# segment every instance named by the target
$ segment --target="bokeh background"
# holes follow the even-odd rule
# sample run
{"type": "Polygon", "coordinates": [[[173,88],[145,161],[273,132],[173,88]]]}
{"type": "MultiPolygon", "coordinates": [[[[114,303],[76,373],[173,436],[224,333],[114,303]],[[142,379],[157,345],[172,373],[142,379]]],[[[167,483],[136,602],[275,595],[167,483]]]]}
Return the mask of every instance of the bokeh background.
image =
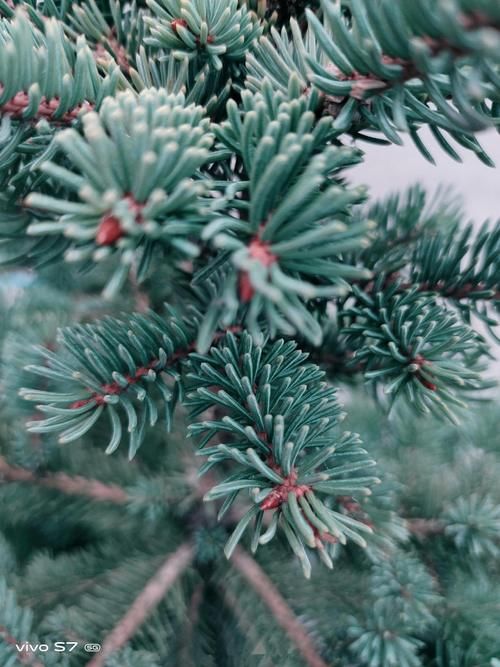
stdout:
{"type": "Polygon", "coordinates": [[[479,225],[487,219],[500,220],[500,135],[494,129],[478,135],[478,139],[496,165],[497,169],[492,169],[481,162],[470,152],[457,147],[457,152],[462,156],[463,162],[459,163],[450,158],[437,144],[430,132],[424,127],[419,134],[435,159],[436,165],[429,164],[408,138],[404,146],[377,146],[370,144],[360,144],[366,154],[366,160],[351,171],[351,179],[370,186],[372,196],[377,198],[406,188],[418,182],[422,183],[429,192],[434,192],[439,185],[450,186],[463,200],[467,216],[479,225]]]}

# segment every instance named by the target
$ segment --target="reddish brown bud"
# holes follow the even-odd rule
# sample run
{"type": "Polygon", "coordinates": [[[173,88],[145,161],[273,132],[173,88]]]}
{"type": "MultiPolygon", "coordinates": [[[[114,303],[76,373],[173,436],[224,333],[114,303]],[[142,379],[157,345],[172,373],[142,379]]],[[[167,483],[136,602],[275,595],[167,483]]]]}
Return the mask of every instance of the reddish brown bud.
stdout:
{"type": "Polygon", "coordinates": [[[110,214],[103,217],[97,231],[96,240],[97,245],[112,245],[123,236],[123,229],[120,220],[116,217],[110,214]]]}
{"type": "Polygon", "coordinates": [[[184,19],[178,18],[180,19],[175,19],[171,21],[170,26],[177,35],[177,31],[178,27],[187,27],[187,21],[184,19]]]}
{"type": "Polygon", "coordinates": [[[248,303],[252,298],[254,294],[254,289],[249,276],[247,272],[241,272],[239,276],[239,294],[240,298],[243,303],[248,303]]]}

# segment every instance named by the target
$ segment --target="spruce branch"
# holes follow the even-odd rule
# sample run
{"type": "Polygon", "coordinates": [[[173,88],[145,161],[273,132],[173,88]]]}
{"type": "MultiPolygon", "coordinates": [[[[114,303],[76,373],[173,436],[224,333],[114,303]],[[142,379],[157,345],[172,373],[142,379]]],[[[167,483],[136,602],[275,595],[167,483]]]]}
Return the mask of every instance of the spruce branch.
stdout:
{"type": "Polygon", "coordinates": [[[30,20],[27,12],[18,9],[11,20],[0,18],[0,47],[2,51],[0,62],[0,118],[1,122],[0,143],[0,183],[16,176],[20,181],[20,174],[29,177],[28,167],[36,164],[36,160],[47,148],[54,134],[59,128],[74,124],[77,119],[88,110],[99,106],[105,96],[114,94],[119,82],[118,71],[110,66],[108,75],[103,76],[98,70],[91,51],[81,35],[74,46],[65,35],[61,23],[54,18],[46,18],[39,28],[30,20]],[[22,67],[16,66],[20,62],[24,63],[22,67]]]}
{"type": "Polygon", "coordinates": [[[353,619],[349,631],[352,641],[349,648],[356,660],[371,667],[421,667],[421,662],[418,653],[424,646],[424,642],[407,631],[404,625],[396,613],[381,615],[371,612],[367,612],[366,616],[360,620],[353,619]]]}
{"type": "Polygon", "coordinates": [[[27,370],[65,385],[62,391],[22,389],[20,393],[27,400],[41,402],[37,409],[49,415],[46,419],[33,421],[27,425],[32,432],[60,432],[60,442],[70,442],[80,437],[90,429],[105,412],[109,416],[111,428],[111,437],[106,451],[111,454],[120,444],[123,434],[122,416],[126,421],[129,434],[129,456],[133,457],[143,440],[146,424],[155,425],[159,419],[158,408],[151,395],[156,394],[166,406],[165,417],[168,429],[171,425],[173,410],[180,393],[178,365],[194,348],[195,322],[177,316],[174,311],[169,311],[169,319],[164,319],[155,313],[131,315],[123,321],[109,318],[93,325],[85,325],[59,330],[60,355],[42,347],[39,352],[46,361],[46,365],[30,365],[27,370]],[[173,378],[173,388],[169,387],[168,377],[173,378]]]}
{"type": "Polygon", "coordinates": [[[477,363],[486,350],[475,332],[457,319],[455,315],[438,305],[433,297],[419,294],[418,286],[400,293],[397,284],[367,293],[357,286],[353,287],[355,302],[345,307],[340,314],[342,333],[347,336],[346,343],[353,351],[351,364],[363,364],[365,378],[376,383],[383,382],[385,386],[385,393],[390,395],[393,402],[401,395],[415,411],[427,414],[431,412],[457,420],[452,408],[466,405],[459,395],[482,388],[477,363]]]}
{"type": "MultiPolygon", "coordinates": [[[[36,409],[48,417],[32,419],[26,425],[31,433],[59,433],[59,443],[72,442],[86,434],[106,413],[110,424],[110,439],[105,453],[112,454],[120,444],[125,433],[129,434],[129,458],[133,457],[144,440],[147,425],[154,426],[160,418],[158,401],[164,406],[166,429],[171,430],[175,406],[184,393],[181,365],[195,349],[198,330],[198,314],[193,307],[186,316],[167,305],[163,316],[151,311],[125,316],[121,319],[110,317],[94,323],[62,328],[57,333],[58,348],[54,351],[48,347],[33,347],[37,358],[25,367],[25,371],[48,381],[49,386],[34,388],[21,388],[19,393],[23,399],[39,403],[36,409]]],[[[210,340],[215,343],[225,336],[226,331],[216,331],[210,340]]],[[[238,332],[240,327],[234,327],[233,331],[238,332]]]]}
{"type": "MultiPolygon", "coordinates": [[[[420,185],[414,185],[402,193],[395,193],[356,212],[356,216],[367,217],[375,222],[376,226],[369,246],[361,251],[359,259],[365,266],[378,274],[383,273],[390,277],[395,274],[404,276],[420,243],[424,244],[436,236],[453,239],[457,229],[461,227],[465,216],[461,204],[457,199],[456,193],[439,188],[432,199],[420,185]]],[[[363,285],[368,284],[364,280],[363,285]]]]}
{"type": "Polygon", "coordinates": [[[254,344],[249,334],[244,333],[237,339],[232,333],[206,355],[193,353],[190,357],[189,387],[186,402],[194,418],[215,405],[222,413],[211,419],[190,425],[189,434],[200,437],[200,453],[209,457],[201,472],[217,468],[224,471],[229,461],[236,465],[236,471],[205,494],[205,500],[225,499],[219,513],[219,519],[229,510],[240,493],[250,494],[251,505],[234,530],[226,545],[225,554],[229,558],[248,527],[252,524],[252,551],[274,538],[278,527],[282,529],[293,551],[300,560],[305,576],[309,576],[311,567],[305,546],[314,549],[326,566],[332,568],[331,549],[337,542],[345,544],[348,538],[362,547],[367,545],[360,533],[372,533],[371,527],[353,518],[336,505],[336,497],[345,494],[362,496],[371,494],[370,487],[380,481],[368,472],[375,463],[367,457],[357,435],[349,432],[338,434],[334,430],[342,417],[334,390],[323,381],[324,374],[316,365],[304,363],[306,358],[292,342],[279,341],[263,348],[254,344]],[[271,515],[270,527],[262,534],[264,515],[268,511],[271,515]],[[216,437],[223,441],[211,444],[216,437]]]}
{"type": "Polygon", "coordinates": [[[79,35],[84,35],[93,48],[96,62],[105,68],[109,66],[110,60],[116,62],[126,75],[130,75],[131,66],[135,65],[135,55],[139,50],[144,36],[143,10],[137,7],[137,2],[128,3],[124,6],[115,0],[111,0],[105,4],[108,12],[104,12],[95,1],[91,1],[80,4],[76,2],[72,3],[65,17],[66,31],[76,41],[79,35]]]}
{"type": "MultiPolygon", "coordinates": [[[[228,119],[217,132],[222,145],[237,153],[241,159],[245,173],[241,188],[246,193],[246,199],[227,202],[230,212],[237,205],[243,212],[237,216],[228,214],[215,220],[204,228],[202,237],[221,253],[213,260],[215,270],[225,258],[234,267],[224,278],[219,297],[234,316],[240,303],[249,304],[245,323],[254,336],[261,334],[260,319],[265,321],[270,334],[300,335],[318,346],[321,341],[321,327],[307,304],[312,300],[345,295],[353,278],[368,278],[372,274],[362,267],[350,264],[345,258],[346,254],[369,244],[369,236],[374,224],[366,220],[353,225],[350,219],[351,207],[364,199],[364,188],[346,188],[338,177],[340,170],[358,161],[359,154],[353,148],[328,146],[320,154],[317,150],[328,131],[326,124],[314,125],[314,116],[300,101],[284,102],[273,96],[270,85],[262,95],[243,94],[244,115],[241,120],[235,102],[228,102],[228,119]]],[[[205,278],[211,267],[205,267],[202,274],[205,278]]],[[[213,309],[209,309],[208,318],[213,318],[213,309]]]]}
{"type": "Polygon", "coordinates": [[[468,322],[471,314],[475,314],[485,322],[495,337],[494,327],[498,324],[498,314],[500,310],[500,227],[486,223],[475,233],[471,224],[461,228],[456,227],[452,229],[450,234],[437,233],[431,236],[423,236],[414,249],[409,274],[410,282],[424,292],[433,292],[456,304],[458,310],[468,322]]]}
{"type": "Polygon", "coordinates": [[[484,13],[471,11],[462,0],[454,0],[436,8],[427,0],[410,0],[395,4],[385,0],[377,4],[356,0],[352,4],[352,16],[350,27],[336,2],[323,0],[322,4],[329,33],[312,12],[308,12],[308,21],[332,64],[326,67],[310,58],[308,62],[313,71],[312,82],[329,97],[351,100],[342,114],[342,122],[347,130],[358,113],[368,125],[382,132],[389,141],[399,143],[398,130],[416,132],[415,123],[419,120],[445,130],[471,133],[491,124],[495,111],[490,102],[498,102],[498,79],[494,69],[500,52],[500,23],[496,10],[489,6],[484,13]]]}
{"type": "Polygon", "coordinates": [[[396,612],[399,617],[403,622],[408,633],[422,633],[423,629],[436,625],[436,615],[439,610],[439,606],[442,601],[436,590],[436,583],[424,564],[414,555],[410,553],[398,552],[389,556],[382,556],[373,564],[370,586],[376,599],[373,606],[375,612],[382,616],[396,612]]]}
{"type": "Polygon", "coordinates": [[[473,494],[468,498],[460,498],[444,512],[442,519],[445,525],[444,534],[453,540],[457,548],[473,559],[479,559],[488,556],[495,558],[500,554],[500,506],[489,496],[482,497],[478,494],[473,494]]]}
{"type": "Polygon", "coordinates": [[[193,545],[187,542],[181,545],[171,554],[167,558],[159,569],[148,582],[145,587],[136,598],[129,609],[103,641],[101,651],[89,662],[87,667],[105,667],[106,660],[125,645],[133,636],[149,615],[163,599],[191,565],[195,556],[193,545]]]}
{"type": "Polygon", "coordinates": [[[146,0],[153,15],[144,19],[149,28],[150,36],[144,41],[149,45],[185,54],[190,58],[209,63],[214,68],[219,70],[227,63],[237,74],[239,70],[238,64],[244,60],[245,55],[261,31],[259,24],[245,6],[238,8],[238,0],[213,0],[209,3],[204,0],[194,0],[190,3],[186,0],[146,0]]]}
{"type": "MultiPolygon", "coordinates": [[[[33,629],[33,616],[30,610],[19,606],[15,591],[7,586],[5,578],[0,575],[0,659],[4,665],[12,665],[18,663],[32,667],[55,667],[56,661],[53,656],[48,658],[43,664],[39,661],[34,653],[25,651],[19,651],[16,646],[22,646],[26,637],[33,629]]],[[[30,641],[36,641],[36,637],[31,634],[30,641]]]]}
{"type": "Polygon", "coordinates": [[[291,100],[303,97],[308,109],[314,111],[317,116],[321,116],[324,104],[324,96],[311,82],[311,73],[306,57],[316,58],[318,62],[326,62],[322,52],[318,45],[313,32],[309,30],[303,34],[296,20],[292,18],[289,23],[291,36],[285,27],[280,31],[272,27],[269,34],[261,36],[254,48],[247,56],[246,61],[248,72],[246,80],[246,87],[253,92],[260,92],[270,82],[273,89],[291,100]]]}
{"type": "Polygon", "coordinates": [[[35,222],[28,227],[28,234],[65,236],[72,240],[66,259],[103,261],[116,251],[121,254],[121,262],[108,287],[109,291],[116,291],[127,275],[132,262],[139,256],[138,276],[142,279],[149,268],[154,250],[161,248],[173,258],[195,256],[200,250],[190,237],[199,233],[200,226],[210,213],[203,197],[208,192],[208,180],[198,177],[198,170],[208,159],[212,137],[202,108],[185,104],[184,95],[169,95],[162,90],[148,89],[136,96],[128,91],[106,99],[98,113],[92,112],[84,115],[84,139],[74,129],[59,133],[55,139],[72,166],[71,170],[52,161],[43,163],[41,169],[64,188],[65,195],[58,198],[33,191],[25,201],[26,206],[54,214],[56,219],[49,222],[35,222]]]}
{"type": "Polygon", "coordinates": [[[238,547],[233,554],[232,563],[234,567],[258,594],[272,613],[276,622],[284,630],[303,658],[308,667],[326,667],[326,663],[318,653],[313,643],[294,613],[271,580],[252,557],[247,554],[242,548],[238,547]]]}
{"type": "Polygon", "coordinates": [[[376,130],[386,142],[401,144],[401,132],[408,133],[425,158],[434,161],[418,132],[421,125],[428,124],[442,150],[459,162],[461,158],[452,145],[453,141],[473,152],[490,167],[494,165],[473,135],[478,129],[495,124],[498,116],[499,81],[497,71],[500,37],[498,18],[490,5],[483,11],[454,0],[434,12],[427,0],[394,3],[390,0],[378,3],[355,0],[347,12],[344,3],[323,0],[324,22],[310,9],[306,10],[309,27],[304,33],[294,20],[290,21],[291,37],[284,28],[280,33],[274,29],[260,39],[258,45],[247,57],[248,87],[255,91],[261,90],[264,81],[268,78],[276,89],[293,99],[302,94],[318,118],[324,115],[332,118],[332,129],[337,135],[348,133],[359,139],[373,140],[373,135],[364,132],[376,130]]]}
{"type": "Polygon", "coordinates": [[[207,115],[212,119],[220,118],[229,97],[233,92],[233,82],[224,71],[213,69],[208,62],[202,66],[185,56],[181,60],[170,53],[160,57],[154,52],[150,54],[142,44],[136,56],[135,69],[130,67],[129,74],[133,88],[139,92],[147,88],[165,89],[172,94],[184,93],[186,97],[186,103],[205,106],[207,115]]]}
{"type": "MultiPolygon", "coordinates": [[[[45,667],[39,660],[37,660],[33,653],[21,652],[17,652],[18,654],[17,658],[21,664],[26,665],[33,667],[45,667]]],[[[8,629],[0,624],[0,637],[6,644],[14,649],[14,647],[22,645],[23,641],[10,635],[8,629]]]]}

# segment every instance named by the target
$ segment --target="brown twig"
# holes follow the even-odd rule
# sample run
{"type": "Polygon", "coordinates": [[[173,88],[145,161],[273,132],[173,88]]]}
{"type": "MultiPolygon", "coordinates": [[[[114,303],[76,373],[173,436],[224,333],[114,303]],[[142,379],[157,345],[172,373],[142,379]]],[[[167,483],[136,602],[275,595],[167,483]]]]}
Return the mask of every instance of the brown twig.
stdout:
{"type": "Polygon", "coordinates": [[[410,533],[421,539],[431,536],[440,535],[444,533],[445,525],[438,519],[430,519],[416,518],[407,520],[407,526],[410,533]]]}
{"type": "Polygon", "coordinates": [[[294,613],[273,583],[254,559],[244,552],[241,548],[237,548],[231,559],[231,563],[259,595],[272,613],[276,621],[287,634],[304,659],[308,667],[328,667],[316,650],[313,643],[294,613]]]}
{"type": "Polygon", "coordinates": [[[79,476],[70,476],[64,473],[45,474],[41,475],[20,467],[10,465],[4,458],[0,456],[0,483],[3,481],[7,482],[33,484],[47,488],[57,490],[67,494],[87,497],[97,501],[103,501],[118,504],[124,504],[130,499],[125,490],[115,484],[106,484],[97,480],[89,479],[79,476]]]}
{"type": "Polygon", "coordinates": [[[200,614],[200,608],[202,604],[204,596],[204,583],[200,582],[195,588],[191,596],[188,608],[184,626],[182,633],[182,638],[179,659],[180,664],[187,666],[190,665],[195,666],[191,653],[193,642],[193,636],[200,614]]]}
{"type": "MultiPolygon", "coordinates": [[[[192,340],[186,347],[174,352],[165,364],[161,364],[158,358],[153,359],[144,366],[137,368],[133,375],[126,375],[127,384],[123,385],[115,381],[111,383],[107,383],[102,385],[99,391],[92,391],[89,397],[73,402],[70,407],[76,409],[92,403],[96,405],[106,405],[106,395],[120,395],[124,393],[133,385],[137,384],[146,376],[150,370],[154,370],[158,374],[162,372],[188,357],[188,355],[196,350],[196,341],[192,340]]],[[[234,325],[215,333],[213,339],[212,344],[214,344],[230,332],[239,333],[242,328],[238,325],[234,325]]]]}
{"type": "Polygon", "coordinates": [[[148,582],[126,613],[118,622],[104,640],[100,652],[88,663],[87,667],[103,667],[110,656],[125,645],[143,623],[147,617],[163,599],[171,587],[175,584],[192,562],[194,557],[194,546],[190,543],[183,543],[174,553],[169,555],[160,568],[148,582]]]}

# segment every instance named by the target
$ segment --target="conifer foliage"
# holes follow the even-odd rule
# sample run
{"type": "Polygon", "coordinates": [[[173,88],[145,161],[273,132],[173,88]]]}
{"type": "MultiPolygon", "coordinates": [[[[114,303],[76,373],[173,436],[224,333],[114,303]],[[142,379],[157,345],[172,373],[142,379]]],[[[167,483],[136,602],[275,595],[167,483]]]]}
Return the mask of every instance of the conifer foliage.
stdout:
{"type": "Polygon", "coordinates": [[[431,203],[419,187],[374,204],[351,168],[363,160],[365,141],[400,144],[406,135],[432,163],[421,129],[429,128],[439,149],[458,161],[463,148],[494,166],[477,134],[500,125],[500,10],[496,0],[160,0],[132,1],[0,0],[0,666],[69,667],[154,667],[158,665],[314,667],[496,667],[499,663],[500,453],[494,383],[488,370],[499,338],[500,288],[500,225],[493,220],[476,229],[446,195],[431,203]],[[494,401],[479,410],[476,400],[494,401]]]}

